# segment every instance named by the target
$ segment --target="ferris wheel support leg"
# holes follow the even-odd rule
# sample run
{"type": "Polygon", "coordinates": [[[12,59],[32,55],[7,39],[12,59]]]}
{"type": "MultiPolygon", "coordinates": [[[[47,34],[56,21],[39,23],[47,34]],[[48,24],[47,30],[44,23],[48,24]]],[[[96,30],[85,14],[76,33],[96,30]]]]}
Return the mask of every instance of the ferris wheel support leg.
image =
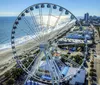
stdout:
{"type": "Polygon", "coordinates": [[[51,74],[52,80],[52,84],[54,85],[54,82],[53,75],[49,62],[49,60],[48,55],[47,57],[45,50],[44,53],[46,57],[46,61],[49,67],[49,70],[51,74]]]}
{"type": "Polygon", "coordinates": [[[45,50],[45,49],[44,45],[40,45],[40,49],[43,53],[44,52],[46,59],[47,64],[49,67],[50,74],[52,78],[52,84],[54,85],[54,83],[53,74],[49,63],[49,59],[45,50]]]}
{"type": "MultiPolygon", "coordinates": [[[[51,62],[52,64],[54,69],[54,73],[57,77],[58,79],[57,80],[57,84],[59,85],[60,79],[60,73],[59,75],[60,71],[54,59],[53,60],[51,53],[50,55],[50,50],[49,49],[47,50],[51,61],[53,62],[51,62]]],[[[53,72],[53,69],[52,70],[53,72]]]]}
{"type": "Polygon", "coordinates": [[[50,50],[48,50],[50,57],[50,58],[53,62],[55,67],[58,72],[57,72],[60,79],[60,74],[58,74],[62,72],[59,70],[57,63],[56,65],[55,59],[54,61],[51,54],[50,55],[50,50]]]}

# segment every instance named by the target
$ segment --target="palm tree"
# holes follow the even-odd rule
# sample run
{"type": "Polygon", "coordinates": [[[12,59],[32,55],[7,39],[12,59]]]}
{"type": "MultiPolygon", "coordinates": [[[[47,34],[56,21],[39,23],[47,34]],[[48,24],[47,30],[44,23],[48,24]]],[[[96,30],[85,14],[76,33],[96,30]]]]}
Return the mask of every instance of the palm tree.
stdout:
{"type": "Polygon", "coordinates": [[[94,64],[92,64],[89,66],[93,68],[94,66],[94,64]]]}
{"type": "Polygon", "coordinates": [[[92,52],[95,52],[94,48],[93,50],[92,48],[92,52]]]}
{"type": "Polygon", "coordinates": [[[90,63],[90,64],[94,64],[93,59],[90,63]]]}
{"type": "Polygon", "coordinates": [[[96,72],[96,69],[91,68],[90,71],[92,72],[96,72]]]}
{"type": "Polygon", "coordinates": [[[89,74],[91,77],[95,75],[95,73],[94,72],[90,72],[89,74]]]}

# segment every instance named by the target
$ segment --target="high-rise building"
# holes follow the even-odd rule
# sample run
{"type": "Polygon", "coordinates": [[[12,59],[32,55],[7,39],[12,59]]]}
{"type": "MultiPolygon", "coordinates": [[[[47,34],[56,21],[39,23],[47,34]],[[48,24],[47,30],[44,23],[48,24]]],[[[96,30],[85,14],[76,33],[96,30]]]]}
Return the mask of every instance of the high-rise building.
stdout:
{"type": "Polygon", "coordinates": [[[89,20],[89,13],[87,13],[84,15],[84,19],[87,24],[89,20]]]}

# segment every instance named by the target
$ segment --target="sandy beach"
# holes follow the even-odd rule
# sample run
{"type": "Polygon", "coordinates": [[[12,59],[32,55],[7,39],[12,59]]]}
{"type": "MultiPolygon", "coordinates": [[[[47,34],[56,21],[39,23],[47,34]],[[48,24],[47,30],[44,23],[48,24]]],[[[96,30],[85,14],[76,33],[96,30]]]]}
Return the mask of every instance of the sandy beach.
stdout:
{"type": "Polygon", "coordinates": [[[12,49],[10,47],[9,49],[1,51],[0,54],[0,66],[3,64],[7,63],[8,61],[12,59],[13,55],[12,53],[12,49]]]}

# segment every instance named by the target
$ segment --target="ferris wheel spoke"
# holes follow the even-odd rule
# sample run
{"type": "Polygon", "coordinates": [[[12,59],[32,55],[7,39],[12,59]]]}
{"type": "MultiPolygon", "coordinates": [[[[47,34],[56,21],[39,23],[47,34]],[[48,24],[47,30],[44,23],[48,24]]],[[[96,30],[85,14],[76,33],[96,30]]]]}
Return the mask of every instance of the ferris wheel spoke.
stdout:
{"type": "Polygon", "coordinates": [[[35,35],[35,37],[31,36],[28,31],[29,30],[25,30],[23,29],[19,26],[16,27],[18,28],[24,33],[30,36],[32,39],[38,41],[34,38],[38,36],[35,35]]]}
{"type": "Polygon", "coordinates": [[[50,6],[49,11],[47,24],[47,28],[49,29],[50,20],[52,11],[52,8],[50,6]]]}
{"type": "Polygon", "coordinates": [[[39,13],[40,19],[41,31],[42,29],[43,20],[42,13],[42,9],[43,8],[39,7],[39,13]]]}
{"type": "Polygon", "coordinates": [[[39,37],[38,32],[40,32],[38,24],[34,15],[32,11],[30,11],[30,14],[33,22],[36,28],[34,31],[37,36],[38,34],[37,39],[38,37],[38,41],[40,37],[39,37]]]}
{"type": "Polygon", "coordinates": [[[62,10],[57,20],[56,21],[53,29],[55,29],[56,25],[57,27],[57,23],[58,23],[63,12],[62,10]]]}
{"type": "Polygon", "coordinates": [[[41,52],[39,52],[37,56],[34,56],[34,58],[28,66],[27,69],[29,70],[31,66],[30,74],[31,73],[32,75],[33,70],[35,73],[36,68],[35,70],[34,65],[35,59],[36,61],[39,56],[41,52]]]}
{"type": "MultiPolygon", "coordinates": [[[[56,26],[59,21],[61,16],[63,12],[63,8],[61,7],[59,11],[60,11],[59,17],[54,16],[51,14],[53,17],[57,18],[57,19],[53,27],[54,30],[56,26]]],[[[51,37],[49,34],[49,39],[51,37]]],[[[54,8],[56,8],[55,6],[54,8]]]]}
{"type": "Polygon", "coordinates": [[[43,56],[42,56],[43,53],[40,51],[37,56],[35,57],[34,61],[35,61],[34,64],[32,66],[31,72],[33,72],[34,75],[35,70],[37,70],[38,67],[39,66],[39,64],[43,56]],[[36,65],[36,67],[34,67],[36,65]],[[33,72],[34,71],[34,72],[33,72]]]}
{"type": "Polygon", "coordinates": [[[24,17],[23,18],[23,19],[28,27],[29,27],[30,31],[34,33],[34,29],[33,28],[30,24],[28,20],[24,17]]]}
{"type": "Polygon", "coordinates": [[[36,19],[33,13],[34,12],[30,12],[31,17],[34,24],[36,28],[35,31],[36,33],[40,32],[38,24],[36,19]]]}
{"type": "Polygon", "coordinates": [[[44,40],[43,35],[44,37],[44,34],[43,29],[44,31],[43,24],[43,20],[42,9],[43,8],[39,7],[39,11],[40,21],[40,25],[41,33],[40,38],[41,36],[40,41],[40,42],[44,40]]]}
{"type": "Polygon", "coordinates": [[[36,28],[38,26],[37,23],[37,22],[34,15],[32,11],[30,11],[31,18],[36,28]]]}
{"type": "MultiPolygon", "coordinates": [[[[54,30],[56,28],[57,24],[58,23],[63,12],[62,10],[61,13],[60,13],[58,18],[57,19],[53,28],[54,30]]],[[[49,34],[49,39],[51,37],[49,34]]]]}
{"type": "Polygon", "coordinates": [[[18,27],[17,25],[18,29],[19,27],[22,32],[28,34],[26,35],[30,35],[27,30],[22,29],[19,25],[18,27]]]}
{"type": "Polygon", "coordinates": [[[36,36],[37,41],[39,41],[39,37],[38,38],[37,31],[34,30],[34,28],[32,27],[32,25],[29,24],[29,22],[25,18],[24,19],[29,29],[30,29],[30,31],[32,31],[32,32],[36,36]],[[33,28],[33,31],[32,31],[33,28]],[[31,26],[31,27],[30,26],[31,26]]]}
{"type": "Polygon", "coordinates": [[[42,8],[40,9],[41,11],[41,23],[43,35],[43,40],[41,40],[45,42],[46,35],[46,31],[45,33],[46,29],[45,24],[43,27],[43,17],[44,17],[42,13],[42,8]]]}
{"type": "Polygon", "coordinates": [[[37,56],[35,56],[35,57],[32,61],[27,68],[28,70],[34,62],[37,56]]]}
{"type": "Polygon", "coordinates": [[[30,27],[31,25],[29,24],[29,22],[24,18],[24,20],[30,30],[36,36],[36,38],[39,41],[38,35],[36,34],[35,31],[33,31],[34,30],[33,27],[30,27]],[[33,30],[32,30],[33,29],[33,30]]]}
{"type": "MultiPolygon", "coordinates": [[[[50,25],[50,21],[52,12],[52,7],[50,7],[49,10],[48,18],[47,23],[47,27],[46,25],[47,28],[45,29],[49,30],[51,28],[49,27],[53,27],[50,25]]],[[[49,34],[47,34],[45,38],[45,42],[48,37],[49,39],[49,34]]],[[[49,31],[49,33],[50,33],[50,32],[49,31]]]]}
{"type": "Polygon", "coordinates": [[[63,28],[60,28],[60,30],[58,30],[57,34],[53,37],[55,37],[62,32],[64,31],[66,30],[64,30],[67,25],[69,25],[69,24],[72,20],[72,19],[68,21],[70,22],[67,22],[63,28]]]}

